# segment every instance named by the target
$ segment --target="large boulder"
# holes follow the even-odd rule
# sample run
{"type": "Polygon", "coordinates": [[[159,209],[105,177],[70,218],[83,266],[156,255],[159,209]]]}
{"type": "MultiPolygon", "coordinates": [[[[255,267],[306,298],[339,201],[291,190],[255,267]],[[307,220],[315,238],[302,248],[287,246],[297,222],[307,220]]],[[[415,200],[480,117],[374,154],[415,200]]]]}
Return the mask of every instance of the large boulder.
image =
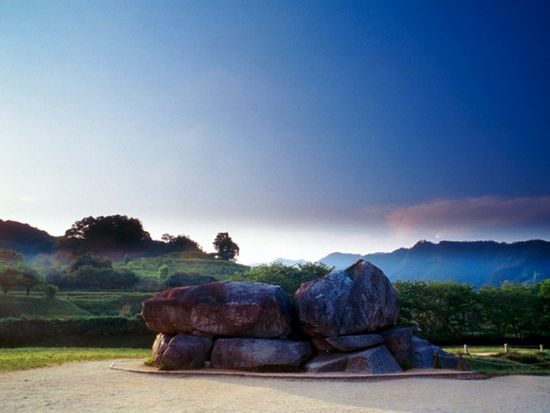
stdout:
{"type": "Polygon", "coordinates": [[[171,338],[163,334],[159,334],[153,346],[153,361],[155,365],[162,369],[167,370],[194,369],[203,367],[209,357],[213,342],[212,338],[178,334],[171,338]]]}
{"type": "Polygon", "coordinates": [[[401,372],[402,369],[389,351],[384,345],[352,353],[343,353],[323,354],[316,357],[307,362],[305,366],[307,372],[315,373],[334,372],[362,373],[367,374],[384,374],[401,372]]]}
{"type": "Polygon", "coordinates": [[[414,364],[412,358],[413,358],[412,345],[412,329],[407,327],[403,328],[394,328],[379,333],[383,338],[386,346],[390,351],[402,367],[406,369],[411,368],[414,364]]]}
{"type": "Polygon", "coordinates": [[[304,332],[312,337],[319,336],[326,337],[373,332],[383,328],[395,325],[398,317],[399,307],[397,294],[390,282],[381,270],[367,261],[359,260],[356,264],[343,271],[333,272],[322,278],[302,284],[295,294],[298,315],[301,326],[304,332]]]}
{"type": "Polygon", "coordinates": [[[267,371],[297,370],[312,354],[312,350],[311,346],[308,342],[277,339],[254,339],[230,338],[216,340],[211,356],[211,364],[213,368],[224,369],[267,371]]]}
{"type": "Polygon", "coordinates": [[[177,333],[211,336],[223,336],[268,338],[285,337],[291,332],[292,312],[289,298],[280,287],[263,283],[223,282],[216,282],[200,285],[174,288],[163,292],[143,303],[142,315],[148,327],[153,331],[171,334],[177,333]]]}
{"type": "Polygon", "coordinates": [[[426,340],[413,336],[412,339],[412,356],[411,363],[414,368],[435,368],[434,358],[435,360],[435,353],[437,353],[438,365],[437,367],[449,369],[455,369],[458,365],[458,361],[457,357],[444,351],[439,347],[432,344],[426,340]]]}

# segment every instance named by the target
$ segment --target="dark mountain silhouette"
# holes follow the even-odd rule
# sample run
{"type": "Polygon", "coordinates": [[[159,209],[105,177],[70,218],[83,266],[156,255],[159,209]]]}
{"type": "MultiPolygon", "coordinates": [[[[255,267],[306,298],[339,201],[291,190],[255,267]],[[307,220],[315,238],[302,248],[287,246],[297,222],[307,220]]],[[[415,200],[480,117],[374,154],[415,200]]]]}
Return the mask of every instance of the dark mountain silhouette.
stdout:
{"type": "Polygon", "coordinates": [[[428,241],[420,241],[411,248],[402,248],[389,253],[378,253],[363,255],[353,254],[333,253],[319,260],[327,265],[340,269],[349,266],[359,259],[365,259],[380,267],[393,280],[416,280],[453,281],[477,286],[490,285],[498,286],[507,281],[521,283],[534,283],[546,278],[550,278],[550,242],[539,240],[532,240],[510,243],[500,243],[492,241],[459,242],[449,241],[442,241],[436,244],[428,241]]]}
{"type": "Polygon", "coordinates": [[[146,231],[142,238],[139,233],[137,240],[132,227],[128,228],[121,224],[128,222],[132,224],[135,219],[117,215],[108,217],[98,217],[113,221],[112,225],[108,226],[100,231],[90,231],[91,235],[86,232],[87,228],[81,228],[76,224],[88,223],[91,217],[75,223],[65,236],[57,237],[52,236],[45,231],[35,228],[27,224],[9,220],[5,221],[0,220],[0,249],[14,250],[27,257],[31,257],[41,254],[51,254],[58,253],[79,255],[86,253],[91,253],[117,260],[127,257],[136,258],[157,256],[175,252],[183,252],[188,256],[209,257],[196,242],[185,236],[168,236],[165,242],[152,240],[146,231]],[[77,231],[82,229],[81,233],[77,231]]]}
{"type": "Polygon", "coordinates": [[[9,220],[5,221],[0,219],[0,249],[7,249],[14,250],[26,256],[41,254],[51,254],[54,250],[56,241],[56,237],[52,236],[46,232],[26,224],[9,220]]]}

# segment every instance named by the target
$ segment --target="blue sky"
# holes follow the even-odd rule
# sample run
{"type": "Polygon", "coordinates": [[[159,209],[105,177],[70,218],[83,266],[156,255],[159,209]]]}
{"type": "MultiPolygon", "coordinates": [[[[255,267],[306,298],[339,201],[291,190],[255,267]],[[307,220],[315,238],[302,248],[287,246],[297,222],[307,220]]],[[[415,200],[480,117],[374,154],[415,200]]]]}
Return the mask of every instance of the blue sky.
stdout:
{"type": "Polygon", "coordinates": [[[486,239],[509,240],[550,237],[550,54],[549,3],[541,1],[417,1],[269,2],[258,1],[142,2],[0,2],[0,218],[25,221],[59,235],[76,220],[89,215],[121,213],[141,218],[149,231],[158,238],[164,232],[188,234],[208,249],[217,231],[228,231],[241,247],[243,262],[265,261],[278,257],[316,259],[331,251],[374,252],[410,245],[419,239],[486,239]]]}

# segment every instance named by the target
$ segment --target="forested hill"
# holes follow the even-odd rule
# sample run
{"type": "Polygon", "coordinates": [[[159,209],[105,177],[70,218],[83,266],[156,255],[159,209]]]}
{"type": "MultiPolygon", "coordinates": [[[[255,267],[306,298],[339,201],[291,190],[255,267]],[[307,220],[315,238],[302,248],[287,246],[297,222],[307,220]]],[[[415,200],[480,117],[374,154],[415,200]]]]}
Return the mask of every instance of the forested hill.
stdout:
{"type": "Polygon", "coordinates": [[[506,281],[521,283],[533,283],[550,277],[550,242],[539,240],[532,240],[512,243],[499,243],[492,241],[460,242],[442,241],[436,244],[426,241],[420,241],[411,248],[402,248],[390,253],[382,253],[368,254],[363,256],[355,254],[332,253],[319,261],[338,269],[347,267],[359,259],[366,259],[379,267],[393,280],[420,280],[451,281],[479,286],[490,285],[499,285],[506,281]]]}
{"type": "Polygon", "coordinates": [[[150,234],[144,230],[141,220],[121,215],[111,216],[87,217],[75,222],[70,229],[66,231],[64,236],[56,237],[52,236],[45,231],[33,227],[25,223],[0,219],[0,249],[13,250],[25,256],[30,257],[40,254],[65,253],[79,254],[90,253],[109,257],[116,260],[126,257],[135,258],[157,256],[175,252],[185,252],[188,256],[201,257],[210,257],[196,242],[184,235],[173,236],[165,233],[162,241],[152,240],[150,234]]]}
{"type": "Polygon", "coordinates": [[[24,255],[51,254],[55,247],[56,238],[46,232],[23,223],[7,220],[5,221],[0,219],[0,249],[7,249],[14,250],[24,255]]]}

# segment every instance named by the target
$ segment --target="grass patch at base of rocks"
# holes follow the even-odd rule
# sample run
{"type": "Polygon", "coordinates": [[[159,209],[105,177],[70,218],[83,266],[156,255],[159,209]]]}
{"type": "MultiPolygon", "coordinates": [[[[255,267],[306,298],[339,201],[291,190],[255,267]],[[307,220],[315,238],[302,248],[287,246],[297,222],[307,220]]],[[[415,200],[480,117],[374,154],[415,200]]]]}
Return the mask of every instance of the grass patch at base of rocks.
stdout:
{"type": "Polygon", "coordinates": [[[448,348],[447,351],[456,355],[462,355],[464,368],[466,370],[474,371],[491,376],[516,375],[550,375],[550,351],[546,350],[542,352],[534,349],[518,349],[512,350],[507,353],[503,352],[501,347],[475,347],[469,349],[469,355],[463,354],[463,349],[457,348],[448,348]]]}
{"type": "Polygon", "coordinates": [[[41,367],[45,367],[72,362],[94,361],[129,358],[140,358],[144,359],[150,355],[150,349],[120,348],[55,348],[33,347],[28,347],[24,348],[12,348],[0,350],[0,372],[5,372],[31,369],[41,367]]]}

